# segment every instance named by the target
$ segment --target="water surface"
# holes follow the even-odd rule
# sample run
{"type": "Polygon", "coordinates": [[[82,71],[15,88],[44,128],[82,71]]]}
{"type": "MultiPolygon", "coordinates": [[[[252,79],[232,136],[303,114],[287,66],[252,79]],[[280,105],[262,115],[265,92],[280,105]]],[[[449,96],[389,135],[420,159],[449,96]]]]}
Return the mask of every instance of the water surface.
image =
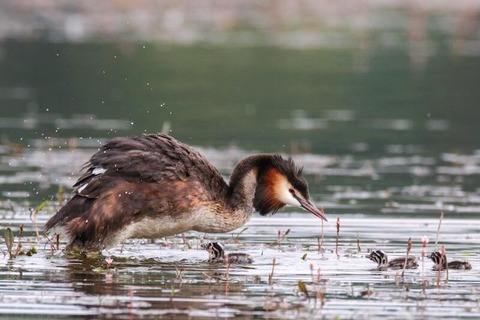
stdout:
{"type": "Polygon", "coordinates": [[[258,41],[232,45],[201,43],[187,45],[141,41],[73,42],[33,38],[4,41],[0,44],[0,220],[2,235],[8,226],[26,253],[33,245],[38,253],[10,258],[4,238],[0,239],[0,314],[7,317],[94,318],[225,318],[404,319],[479,318],[480,176],[478,85],[480,60],[475,52],[476,37],[448,32],[450,20],[439,14],[427,18],[424,38],[413,41],[405,26],[409,14],[378,11],[379,26],[362,32],[326,30],[329,39],[339,39],[320,46],[294,46],[290,40],[258,41]],[[103,253],[103,257],[84,259],[65,255],[65,239],[60,237],[59,250],[42,235],[37,241],[32,217],[36,217],[39,228],[71,194],[71,187],[84,163],[110,137],[164,131],[199,149],[227,178],[236,162],[246,155],[258,152],[290,153],[304,169],[313,201],[326,210],[328,223],[289,207],[272,217],[254,216],[243,229],[226,234],[208,235],[193,232],[165,239],[128,241],[103,253]],[[394,258],[406,254],[408,238],[412,239],[411,254],[419,258],[420,269],[379,271],[365,256],[372,249],[382,249],[394,258]],[[246,252],[254,258],[253,265],[210,265],[201,244],[213,240],[223,243],[228,252],[246,252]],[[445,246],[449,259],[468,260],[474,268],[469,271],[451,270],[437,274],[428,259],[422,260],[422,237],[428,237],[427,253],[445,246]],[[107,256],[113,257],[112,265],[107,268],[107,256]],[[337,243],[337,217],[341,223],[337,243]],[[35,213],[44,200],[47,205],[35,213]]]}

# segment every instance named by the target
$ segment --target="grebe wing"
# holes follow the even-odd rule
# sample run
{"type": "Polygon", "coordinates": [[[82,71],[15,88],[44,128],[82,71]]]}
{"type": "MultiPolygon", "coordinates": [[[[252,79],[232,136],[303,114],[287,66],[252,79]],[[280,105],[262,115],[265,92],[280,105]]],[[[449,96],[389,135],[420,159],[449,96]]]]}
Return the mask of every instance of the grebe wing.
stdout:
{"type": "Polygon", "coordinates": [[[94,198],[98,197],[104,188],[121,179],[135,183],[146,183],[161,184],[176,181],[199,184],[213,194],[218,193],[219,189],[226,189],[227,185],[218,170],[209,163],[199,152],[169,136],[164,134],[150,134],[137,137],[127,138],[116,138],[106,143],[98,152],[94,154],[85,167],[85,171],[74,185],[76,194],[87,197],[94,198]]]}

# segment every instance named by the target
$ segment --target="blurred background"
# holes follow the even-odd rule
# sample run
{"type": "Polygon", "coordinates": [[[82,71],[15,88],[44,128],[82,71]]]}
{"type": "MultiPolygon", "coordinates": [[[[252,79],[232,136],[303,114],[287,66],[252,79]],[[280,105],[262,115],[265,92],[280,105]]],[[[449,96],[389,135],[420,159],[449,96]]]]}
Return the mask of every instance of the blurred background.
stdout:
{"type": "MultiPolygon", "coordinates": [[[[32,150],[71,150],[96,147],[110,137],[165,131],[190,144],[207,148],[238,148],[250,151],[321,154],[334,156],[353,155],[359,159],[401,154],[436,157],[444,153],[477,154],[480,131],[478,127],[480,116],[480,0],[436,1],[359,0],[355,1],[271,0],[203,1],[59,1],[3,0],[0,6],[0,124],[2,154],[22,154],[29,164],[15,168],[12,158],[3,158],[3,171],[26,170],[37,161],[47,161],[38,155],[24,155],[32,150]]],[[[70,169],[74,172],[80,168],[69,162],[70,169]]]]}

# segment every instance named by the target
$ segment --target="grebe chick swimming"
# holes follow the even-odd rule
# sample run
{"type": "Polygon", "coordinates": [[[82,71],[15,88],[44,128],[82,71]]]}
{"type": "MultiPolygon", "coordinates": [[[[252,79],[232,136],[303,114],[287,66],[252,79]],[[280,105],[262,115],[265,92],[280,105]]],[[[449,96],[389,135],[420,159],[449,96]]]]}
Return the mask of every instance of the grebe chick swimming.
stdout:
{"type": "MultiPolygon", "coordinates": [[[[405,262],[405,257],[401,257],[395,258],[389,261],[388,257],[384,251],[380,250],[374,250],[369,254],[365,257],[378,264],[377,269],[380,270],[386,270],[387,268],[396,269],[403,269],[405,262]]],[[[407,257],[406,269],[415,269],[418,267],[418,263],[415,257],[407,257]]]]}
{"type": "Polygon", "coordinates": [[[117,244],[128,238],[155,238],[169,236],[191,230],[208,233],[219,233],[231,231],[245,224],[255,209],[262,215],[276,212],[286,205],[299,206],[326,221],[325,214],[310,201],[307,183],[302,176],[302,170],[297,168],[291,158],[285,159],[279,155],[259,154],[246,157],[235,166],[228,185],[218,170],[194,149],[165,134],[150,134],[136,137],[114,139],[106,143],[91,158],[85,167],[85,171],[74,185],[74,195],[44,226],[45,231],[61,226],[69,237],[69,248],[84,251],[98,251],[117,244]]]}
{"type": "Polygon", "coordinates": [[[235,253],[225,254],[223,247],[219,243],[215,242],[210,242],[210,243],[202,245],[202,249],[203,248],[208,251],[209,255],[209,263],[216,263],[220,262],[224,263],[243,264],[249,264],[253,262],[253,258],[249,255],[245,253],[235,253]]]}
{"type": "Polygon", "coordinates": [[[447,269],[458,270],[471,270],[472,266],[469,262],[456,260],[447,263],[447,259],[446,255],[442,255],[440,252],[436,251],[427,256],[428,257],[433,261],[435,265],[433,267],[434,270],[439,270],[441,266],[442,271],[443,270],[447,269]]]}

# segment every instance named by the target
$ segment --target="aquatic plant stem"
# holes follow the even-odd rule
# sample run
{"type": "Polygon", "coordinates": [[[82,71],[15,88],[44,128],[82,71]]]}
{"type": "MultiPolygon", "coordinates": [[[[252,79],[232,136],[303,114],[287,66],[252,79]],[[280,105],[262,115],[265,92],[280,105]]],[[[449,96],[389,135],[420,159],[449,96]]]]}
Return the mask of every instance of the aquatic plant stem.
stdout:
{"type": "Polygon", "coordinates": [[[185,245],[186,245],[188,249],[192,249],[192,245],[186,237],[184,233],[182,233],[182,240],[185,245]]]}
{"type": "Polygon", "coordinates": [[[58,188],[57,194],[57,198],[58,206],[60,207],[64,204],[65,200],[65,186],[62,184],[60,184],[58,188]]]}
{"type": "Polygon", "coordinates": [[[436,239],[435,244],[434,251],[437,251],[437,246],[439,237],[440,229],[444,216],[444,212],[441,212],[440,218],[437,230],[436,239]]]}
{"type": "Polygon", "coordinates": [[[14,237],[11,228],[7,227],[5,230],[5,232],[4,237],[8,253],[9,253],[9,258],[12,259],[13,259],[13,255],[12,251],[14,242],[14,237]]]}
{"type": "Polygon", "coordinates": [[[340,223],[340,218],[337,218],[336,227],[337,232],[336,235],[336,247],[335,251],[337,256],[337,258],[339,258],[338,249],[339,239],[340,223]]]}
{"type": "Polygon", "coordinates": [[[272,270],[269,276],[269,285],[273,284],[272,283],[274,272],[276,262],[276,258],[274,257],[272,261],[272,270]]]}
{"type": "Polygon", "coordinates": [[[281,244],[285,239],[286,239],[288,234],[289,234],[291,230],[289,229],[288,229],[282,234],[281,230],[278,230],[277,235],[277,239],[274,243],[274,244],[278,244],[279,248],[281,244]]]}
{"type": "MultiPolygon", "coordinates": [[[[317,238],[318,244],[318,252],[319,254],[324,252],[323,248],[324,236],[324,222],[322,219],[321,224],[321,233],[320,237],[317,238]]],[[[322,213],[323,212],[323,208],[322,207],[321,211],[322,209],[322,213]]]]}
{"type": "MultiPolygon", "coordinates": [[[[50,255],[53,256],[55,250],[55,246],[52,239],[50,239],[45,233],[44,235],[47,239],[50,246],[50,255]]],[[[58,245],[58,240],[59,236],[60,235],[56,234],[57,236],[57,247],[58,245]]],[[[58,248],[57,250],[59,250],[58,248]]]]}
{"type": "Polygon", "coordinates": [[[358,253],[361,252],[361,248],[360,243],[359,234],[357,231],[357,249],[358,253]]]}
{"type": "Polygon", "coordinates": [[[225,295],[227,295],[229,290],[229,268],[230,264],[229,260],[228,255],[225,255],[225,259],[226,269],[226,278],[225,291],[225,295]]]}
{"type": "Polygon", "coordinates": [[[424,288],[426,284],[425,273],[425,264],[424,262],[426,254],[426,247],[429,241],[429,239],[427,236],[423,236],[422,239],[422,252],[421,250],[422,256],[422,285],[424,288]]]}
{"type": "Polygon", "coordinates": [[[110,269],[111,266],[113,262],[113,258],[110,256],[109,256],[105,259],[106,263],[106,269],[110,269]]]}
{"type": "Polygon", "coordinates": [[[24,225],[22,224],[20,224],[19,228],[18,239],[17,248],[15,252],[15,258],[20,252],[22,247],[21,238],[23,233],[23,229],[24,225]]]}
{"type": "Polygon", "coordinates": [[[229,267],[230,265],[228,255],[225,255],[225,256],[224,260],[225,258],[226,270],[226,280],[229,281],[229,267]]]}
{"type": "Polygon", "coordinates": [[[445,265],[446,278],[445,281],[448,282],[449,275],[448,262],[445,260],[447,259],[446,254],[446,250],[444,245],[442,245],[441,254],[441,259],[438,270],[437,282],[437,286],[439,286],[440,282],[440,272],[443,266],[444,263],[445,265]]]}
{"type": "Polygon", "coordinates": [[[37,219],[37,214],[44,208],[47,203],[47,200],[45,200],[38,206],[35,209],[31,208],[30,209],[30,218],[33,224],[36,235],[37,242],[38,241],[40,240],[40,236],[38,228],[37,219]]]}
{"type": "Polygon", "coordinates": [[[407,261],[409,254],[410,253],[412,244],[411,237],[410,237],[407,242],[407,247],[406,256],[404,262],[403,268],[401,276],[402,280],[404,278],[405,268],[406,270],[407,261]]]}

